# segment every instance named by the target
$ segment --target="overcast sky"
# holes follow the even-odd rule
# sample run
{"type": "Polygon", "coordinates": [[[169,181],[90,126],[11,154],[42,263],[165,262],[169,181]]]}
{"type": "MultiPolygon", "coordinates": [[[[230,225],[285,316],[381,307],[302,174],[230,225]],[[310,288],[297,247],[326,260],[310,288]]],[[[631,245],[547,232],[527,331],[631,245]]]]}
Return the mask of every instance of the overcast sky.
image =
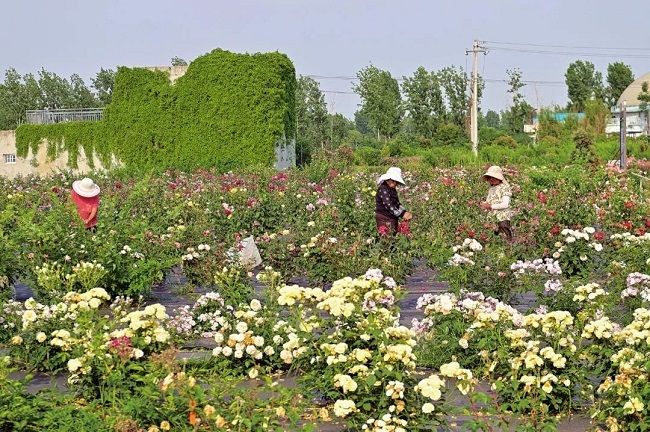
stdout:
{"type": "MultiPolygon", "coordinates": [[[[390,72],[397,78],[411,74],[420,65],[430,69],[438,69],[452,64],[471,69],[471,58],[464,55],[474,39],[500,42],[566,46],[643,48],[635,51],[525,46],[529,50],[565,51],[573,54],[559,55],[498,50],[491,50],[480,62],[479,70],[487,79],[506,79],[506,68],[520,67],[524,80],[547,81],[536,85],[530,84],[523,90],[532,106],[566,104],[566,87],[548,82],[563,82],[567,64],[579,58],[591,60],[604,75],[608,62],[619,60],[630,64],[636,77],[650,71],[650,4],[645,0],[628,0],[620,3],[600,0],[454,0],[450,1],[272,0],[218,0],[4,0],[0,25],[0,71],[13,66],[21,73],[35,72],[42,67],[65,76],[78,72],[86,80],[102,67],[158,65],[168,64],[173,55],[190,60],[217,47],[237,52],[283,51],[293,60],[298,74],[354,76],[359,69],[371,63],[390,72]],[[596,58],[575,53],[606,53],[596,58]]],[[[504,83],[487,82],[482,110],[507,108],[510,99],[504,83]]],[[[360,100],[353,94],[325,93],[329,110],[352,116],[360,100]]],[[[322,90],[351,92],[351,80],[320,79],[322,90]]]]}

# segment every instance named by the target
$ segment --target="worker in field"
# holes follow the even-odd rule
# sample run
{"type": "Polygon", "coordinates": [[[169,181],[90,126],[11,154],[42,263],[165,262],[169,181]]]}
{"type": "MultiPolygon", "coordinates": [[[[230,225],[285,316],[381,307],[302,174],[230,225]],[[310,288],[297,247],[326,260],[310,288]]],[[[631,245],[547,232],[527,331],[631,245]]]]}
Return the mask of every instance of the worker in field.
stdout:
{"type": "Polygon", "coordinates": [[[502,168],[498,166],[490,166],[482,178],[490,184],[486,200],[480,204],[481,208],[490,211],[496,224],[494,231],[496,235],[504,234],[508,242],[512,242],[513,238],[513,234],[511,224],[511,220],[513,213],[510,207],[512,192],[510,185],[505,179],[502,168]]]}
{"type": "Polygon", "coordinates": [[[387,172],[379,177],[377,181],[378,187],[377,192],[375,197],[376,205],[375,213],[378,232],[382,235],[394,235],[398,232],[399,219],[401,218],[408,222],[412,218],[412,214],[403,207],[400,203],[397,191],[397,185],[405,185],[404,181],[402,177],[401,169],[396,167],[390,167],[387,172]]]}
{"type": "Polygon", "coordinates": [[[100,190],[99,186],[90,178],[84,178],[81,180],[74,181],[72,185],[71,198],[75,205],[79,216],[87,230],[95,232],[98,219],[99,198],[100,190]]]}

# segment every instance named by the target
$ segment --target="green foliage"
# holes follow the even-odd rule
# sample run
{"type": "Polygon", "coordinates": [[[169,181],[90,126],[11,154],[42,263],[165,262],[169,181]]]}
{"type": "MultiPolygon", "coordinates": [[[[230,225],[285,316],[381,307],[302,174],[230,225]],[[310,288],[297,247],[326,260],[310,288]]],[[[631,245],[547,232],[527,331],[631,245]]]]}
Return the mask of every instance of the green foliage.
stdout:
{"type": "Polygon", "coordinates": [[[318,83],[312,78],[305,76],[300,76],[297,81],[296,94],[297,149],[296,153],[299,158],[298,164],[302,165],[310,160],[310,156],[314,146],[322,146],[326,139],[327,127],[327,117],[328,115],[323,93],[321,91],[318,83]]]}
{"type": "Polygon", "coordinates": [[[448,112],[448,120],[452,123],[459,127],[464,127],[467,114],[468,100],[467,90],[468,84],[468,79],[461,67],[450,66],[443,69],[438,73],[439,79],[446,96],[448,112]]]}
{"type": "Polygon", "coordinates": [[[111,101],[113,88],[114,87],[115,73],[112,69],[107,69],[101,68],[99,72],[97,73],[95,78],[91,78],[92,86],[95,90],[100,104],[102,106],[108,105],[111,101]]]}
{"type": "Polygon", "coordinates": [[[575,145],[574,158],[580,160],[584,160],[591,163],[597,163],[598,161],[594,145],[594,141],[593,137],[589,131],[583,128],[576,131],[573,138],[575,145]]]}
{"type": "Polygon", "coordinates": [[[439,145],[444,146],[462,146],[466,144],[468,140],[463,128],[454,123],[444,123],[439,126],[432,140],[439,145]]]}
{"type": "Polygon", "coordinates": [[[111,166],[111,155],[108,148],[101,145],[106,138],[104,134],[105,129],[103,123],[79,122],[61,123],[47,125],[35,125],[29,124],[21,125],[16,131],[16,141],[17,155],[24,158],[28,156],[29,151],[36,154],[43,139],[47,139],[47,153],[50,160],[54,159],[56,155],[64,150],[68,152],[68,166],[73,169],[78,167],[79,147],[83,147],[85,154],[88,158],[88,162],[91,168],[95,168],[91,155],[96,154],[106,168],[111,166]]]}
{"type": "Polygon", "coordinates": [[[20,154],[25,154],[28,147],[37,148],[43,139],[59,144],[63,142],[70,153],[71,167],[75,167],[78,150],[73,148],[80,144],[89,149],[97,149],[104,160],[111,153],[128,167],[141,170],[171,168],[216,167],[225,170],[256,164],[271,165],[274,159],[275,144],[289,141],[295,137],[295,74],[291,61],[281,53],[257,54],[236,54],[221,50],[215,50],[197,59],[189,67],[187,73],[171,85],[166,73],[140,69],[120,68],[116,76],[112,103],[107,107],[104,120],[91,125],[83,123],[76,124],[36,126],[20,126],[17,131],[17,145],[20,154]]]}
{"type": "Polygon", "coordinates": [[[484,121],[486,126],[493,128],[498,128],[500,125],[500,117],[498,113],[492,110],[488,110],[484,117],[484,121]]]}
{"type": "Polygon", "coordinates": [[[358,148],[355,152],[355,156],[364,164],[370,166],[377,166],[381,165],[381,157],[379,149],[367,146],[363,146],[358,148]]]}
{"type": "Polygon", "coordinates": [[[606,126],[611,114],[605,103],[599,100],[588,100],[585,104],[585,122],[587,127],[595,134],[600,135],[604,134],[606,126]]]}
{"type": "Polygon", "coordinates": [[[388,71],[381,70],[372,65],[363,69],[356,74],[360,82],[354,86],[354,91],[362,98],[362,110],[367,116],[370,124],[379,137],[389,138],[395,134],[399,129],[400,122],[404,114],[399,86],[397,82],[388,71]]]}
{"type": "Polygon", "coordinates": [[[577,112],[583,112],[586,101],[593,97],[599,100],[604,100],[604,92],[601,73],[595,70],[593,63],[586,61],[579,60],[570,64],[565,74],[565,80],[568,90],[569,108],[577,112]]]}
{"type": "Polygon", "coordinates": [[[609,106],[614,106],[623,92],[634,80],[634,76],[631,67],[621,62],[615,62],[609,64],[607,68],[607,75],[606,80],[608,85],[607,88],[607,99],[609,106]]]}
{"type": "Polygon", "coordinates": [[[173,56],[171,60],[171,65],[174,66],[186,66],[188,65],[187,61],[182,58],[181,58],[177,56],[173,56]]]}
{"type": "Polygon", "coordinates": [[[28,74],[21,77],[15,69],[11,68],[5,71],[5,77],[4,81],[0,86],[0,130],[8,130],[13,129],[25,120],[25,114],[26,110],[35,109],[40,107],[40,91],[38,83],[32,74],[28,74]]]}
{"type": "Polygon", "coordinates": [[[431,137],[437,126],[446,114],[441,87],[440,86],[440,80],[437,74],[426,71],[423,67],[419,67],[412,77],[404,78],[402,89],[406,97],[405,106],[414,122],[415,132],[422,136],[431,137]]]}

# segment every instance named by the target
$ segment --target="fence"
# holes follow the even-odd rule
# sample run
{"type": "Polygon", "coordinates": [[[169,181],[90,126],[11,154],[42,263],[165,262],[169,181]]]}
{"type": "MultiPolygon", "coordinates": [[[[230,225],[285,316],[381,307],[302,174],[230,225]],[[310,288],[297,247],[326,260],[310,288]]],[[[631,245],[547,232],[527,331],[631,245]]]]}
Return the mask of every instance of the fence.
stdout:
{"type": "Polygon", "coordinates": [[[26,113],[26,123],[31,124],[51,124],[63,122],[96,121],[102,120],[104,108],[87,108],[85,109],[64,109],[42,110],[28,110],[26,113]]]}

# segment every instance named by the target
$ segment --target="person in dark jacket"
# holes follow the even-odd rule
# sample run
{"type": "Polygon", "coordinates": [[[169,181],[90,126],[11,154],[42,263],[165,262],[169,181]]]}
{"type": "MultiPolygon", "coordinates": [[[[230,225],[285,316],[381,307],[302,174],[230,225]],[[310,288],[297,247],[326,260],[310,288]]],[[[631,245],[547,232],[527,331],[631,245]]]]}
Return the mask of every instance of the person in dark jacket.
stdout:
{"type": "Polygon", "coordinates": [[[399,219],[402,218],[407,221],[412,218],[412,214],[405,209],[400,203],[396,187],[398,184],[403,185],[405,184],[401,173],[401,169],[396,167],[392,167],[377,180],[378,188],[375,198],[376,204],[376,209],[375,209],[377,228],[380,234],[385,235],[389,234],[394,235],[397,233],[399,219]]]}

